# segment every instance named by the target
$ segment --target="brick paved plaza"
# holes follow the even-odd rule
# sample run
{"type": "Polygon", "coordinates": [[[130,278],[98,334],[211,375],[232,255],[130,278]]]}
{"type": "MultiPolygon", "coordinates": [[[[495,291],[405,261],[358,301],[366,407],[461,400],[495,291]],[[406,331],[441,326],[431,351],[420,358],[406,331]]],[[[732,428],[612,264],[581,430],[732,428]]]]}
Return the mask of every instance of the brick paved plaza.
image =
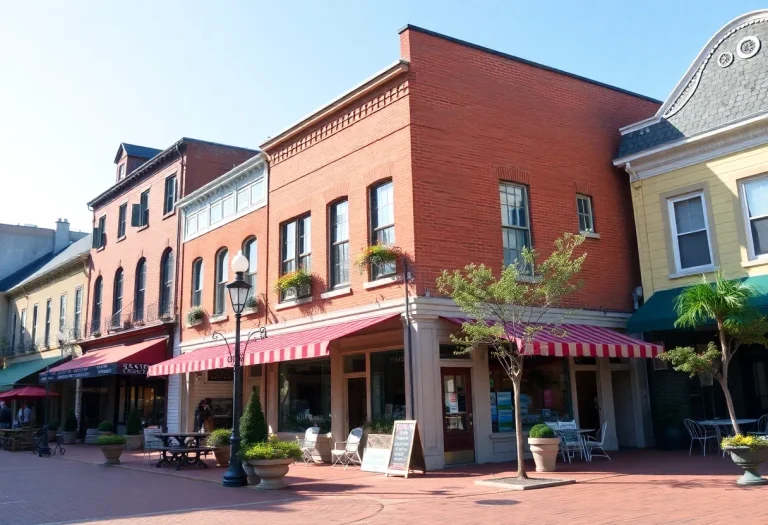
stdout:
{"type": "Polygon", "coordinates": [[[292,465],[288,480],[293,487],[279,492],[224,488],[217,483],[224,469],[176,471],[152,467],[138,455],[124,455],[122,467],[102,467],[99,451],[95,447],[69,446],[65,458],[40,459],[29,453],[0,452],[0,525],[34,525],[59,523],[138,524],[164,525],[168,524],[319,523],[335,524],[432,523],[508,523],[534,519],[557,520],[574,524],[661,523],[768,523],[768,487],[741,489],[732,482],[739,473],[729,458],[692,456],[681,453],[642,451],[616,453],[614,461],[576,462],[570,466],[559,464],[555,477],[572,477],[578,484],[526,492],[510,492],[477,485],[473,481],[511,473],[515,464],[482,465],[451,469],[405,479],[322,466],[292,465]]]}

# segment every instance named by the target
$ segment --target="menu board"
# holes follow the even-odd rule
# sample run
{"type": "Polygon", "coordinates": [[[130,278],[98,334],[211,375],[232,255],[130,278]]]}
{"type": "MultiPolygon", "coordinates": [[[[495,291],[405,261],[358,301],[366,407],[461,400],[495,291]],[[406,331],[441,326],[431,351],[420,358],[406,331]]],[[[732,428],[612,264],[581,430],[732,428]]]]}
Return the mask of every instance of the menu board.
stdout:
{"type": "Polygon", "coordinates": [[[417,470],[426,473],[425,463],[416,420],[402,420],[394,422],[392,440],[387,468],[386,475],[399,475],[408,477],[410,471],[417,470]]]}

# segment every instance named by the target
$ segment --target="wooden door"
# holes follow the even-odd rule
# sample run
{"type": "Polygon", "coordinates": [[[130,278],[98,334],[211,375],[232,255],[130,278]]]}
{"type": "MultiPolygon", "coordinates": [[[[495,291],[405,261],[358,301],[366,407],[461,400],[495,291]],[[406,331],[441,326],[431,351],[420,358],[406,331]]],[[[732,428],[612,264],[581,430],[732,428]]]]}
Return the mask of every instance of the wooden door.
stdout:
{"type": "Polygon", "coordinates": [[[446,465],[456,464],[471,463],[475,461],[474,433],[472,405],[471,368],[441,368],[442,397],[443,402],[444,452],[446,465]]]}

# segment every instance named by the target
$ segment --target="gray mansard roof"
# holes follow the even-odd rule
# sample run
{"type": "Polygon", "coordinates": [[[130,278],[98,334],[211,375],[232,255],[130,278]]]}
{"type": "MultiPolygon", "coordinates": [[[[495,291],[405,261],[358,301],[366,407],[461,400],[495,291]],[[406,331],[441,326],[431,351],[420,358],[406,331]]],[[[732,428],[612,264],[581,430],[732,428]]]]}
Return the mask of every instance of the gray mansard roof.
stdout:
{"type": "Polygon", "coordinates": [[[768,112],[768,10],[760,10],[741,16],[724,27],[709,41],[689,70],[656,115],[652,118],[628,127],[622,130],[622,139],[618,155],[620,159],[755,117],[768,112]]]}

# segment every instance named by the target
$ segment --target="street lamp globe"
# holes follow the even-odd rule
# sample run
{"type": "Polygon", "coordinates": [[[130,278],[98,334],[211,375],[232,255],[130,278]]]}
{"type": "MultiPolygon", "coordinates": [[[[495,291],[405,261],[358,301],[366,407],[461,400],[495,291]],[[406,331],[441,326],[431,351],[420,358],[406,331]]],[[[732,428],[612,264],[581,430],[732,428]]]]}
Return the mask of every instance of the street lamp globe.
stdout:
{"type": "Polygon", "coordinates": [[[242,255],[242,252],[238,252],[238,254],[233,258],[231,266],[237,275],[234,281],[225,286],[228,290],[233,310],[236,315],[240,315],[246,306],[251,285],[243,279],[243,273],[248,270],[249,264],[247,258],[242,255]]]}
{"type": "Polygon", "coordinates": [[[231,265],[232,270],[236,273],[244,273],[248,271],[249,267],[249,262],[247,258],[243,255],[241,249],[237,254],[232,260],[231,265]]]}

